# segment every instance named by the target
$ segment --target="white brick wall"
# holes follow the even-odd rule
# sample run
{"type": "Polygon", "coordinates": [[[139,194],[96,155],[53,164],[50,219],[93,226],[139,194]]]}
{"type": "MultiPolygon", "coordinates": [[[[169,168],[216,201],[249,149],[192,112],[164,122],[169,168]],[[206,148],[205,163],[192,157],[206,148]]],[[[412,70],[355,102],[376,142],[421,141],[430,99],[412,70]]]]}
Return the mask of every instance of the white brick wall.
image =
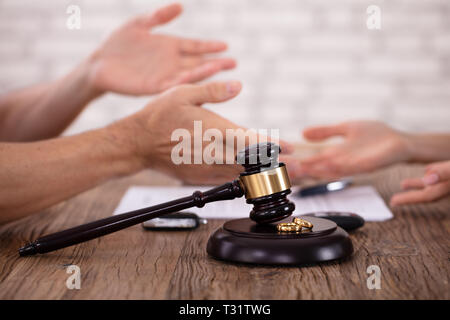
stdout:
{"type": "MultiPolygon", "coordinates": [[[[239,59],[237,70],[217,75],[214,79],[240,79],[245,86],[240,96],[225,104],[206,107],[240,124],[255,128],[280,128],[282,138],[298,139],[300,130],[306,126],[361,118],[380,119],[405,130],[450,130],[450,1],[446,0],[231,0],[186,0],[184,15],[160,31],[193,37],[218,38],[227,41],[230,47],[229,54],[239,59]],[[378,31],[369,31],[366,27],[366,9],[370,4],[380,5],[382,12],[382,28],[378,31]]],[[[61,76],[93,49],[111,29],[135,14],[149,11],[168,2],[167,0],[72,0],[0,0],[0,92],[61,76]],[[82,12],[82,29],[74,31],[66,30],[66,7],[71,4],[80,5],[82,12]]],[[[145,105],[149,97],[136,98],[110,94],[92,104],[68,130],[69,134],[101,126],[135,111],[145,105]]]]}

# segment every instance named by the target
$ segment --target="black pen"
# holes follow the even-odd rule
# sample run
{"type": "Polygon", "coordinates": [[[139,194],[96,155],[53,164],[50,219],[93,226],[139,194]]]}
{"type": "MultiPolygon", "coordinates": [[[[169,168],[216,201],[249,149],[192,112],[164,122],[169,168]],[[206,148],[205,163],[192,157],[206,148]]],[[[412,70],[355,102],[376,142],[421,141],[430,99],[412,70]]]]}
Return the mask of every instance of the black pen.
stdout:
{"type": "Polygon", "coordinates": [[[352,179],[350,178],[345,178],[347,179],[343,179],[326,183],[300,189],[296,194],[297,196],[302,197],[317,195],[329,193],[330,192],[342,190],[346,188],[352,184],[352,179]]]}

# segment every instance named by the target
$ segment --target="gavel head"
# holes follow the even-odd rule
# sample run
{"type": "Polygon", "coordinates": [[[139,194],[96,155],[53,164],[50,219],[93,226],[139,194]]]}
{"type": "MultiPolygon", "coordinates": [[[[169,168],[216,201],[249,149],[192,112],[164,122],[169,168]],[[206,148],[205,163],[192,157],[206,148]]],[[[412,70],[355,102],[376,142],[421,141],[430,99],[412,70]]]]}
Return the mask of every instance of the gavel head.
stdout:
{"type": "Polygon", "coordinates": [[[291,193],[291,186],[285,164],[278,162],[278,156],[281,151],[280,147],[273,143],[266,142],[250,146],[239,152],[237,156],[237,163],[244,165],[245,171],[240,175],[239,179],[245,191],[245,196],[248,204],[253,204],[253,208],[250,214],[250,219],[258,223],[269,223],[278,221],[290,216],[295,209],[295,205],[287,199],[287,195],[291,193]]]}

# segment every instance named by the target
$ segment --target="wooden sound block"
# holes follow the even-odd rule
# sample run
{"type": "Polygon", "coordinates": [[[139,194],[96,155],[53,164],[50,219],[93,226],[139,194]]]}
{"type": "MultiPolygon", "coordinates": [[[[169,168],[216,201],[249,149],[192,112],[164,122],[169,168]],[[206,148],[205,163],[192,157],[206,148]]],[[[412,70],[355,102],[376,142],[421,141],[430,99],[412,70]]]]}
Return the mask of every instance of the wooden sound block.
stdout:
{"type": "MultiPolygon", "coordinates": [[[[210,237],[207,246],[207,253],[217,259],[234,262],[270,265],[299,265],[312,264],[345,258],[352,254],[353,248],[351,241],[346,231],[339,227],[332,221],[314,217],[301,217],[313,224],[312,230],[304,230],[300,233],[281,233],[276,230],[277,223],[261,225],[247,218],[232,220],[227,222],[210,237]]],[[[278,222],[292,222],[293,216],[278,222]]]]}

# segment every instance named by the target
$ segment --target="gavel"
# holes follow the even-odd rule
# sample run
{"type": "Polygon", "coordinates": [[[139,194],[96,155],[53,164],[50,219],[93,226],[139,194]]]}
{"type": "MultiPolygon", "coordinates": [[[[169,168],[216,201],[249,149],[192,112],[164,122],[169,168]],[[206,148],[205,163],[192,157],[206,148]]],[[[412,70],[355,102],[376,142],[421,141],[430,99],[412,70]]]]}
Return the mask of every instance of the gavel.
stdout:
{"type": "Polygon", "coordinates": [[[204,192],[196,191],[190,196],[102,219],[52,234],[40,238],[33,242],[26,245],[19,249],[19,256],[26,256],[53,251],[94,239],[166,214],[175,212],[194,207],[202,207],[206,204],[211,202],[236,199],[245,195],[246,202],[253,205],[249,218],[259,224],[267,224],[278,221],[290,216],[295,209],[295,205],[287,199],[291,186],[285,164],[278,162],[278,156],[281,151],[280,147],[273,143],[266,142],[250,146],[239,152],[236,158],[237,163],[241,164],[245,169],[236,180],[224,184],[204,192]]]}

